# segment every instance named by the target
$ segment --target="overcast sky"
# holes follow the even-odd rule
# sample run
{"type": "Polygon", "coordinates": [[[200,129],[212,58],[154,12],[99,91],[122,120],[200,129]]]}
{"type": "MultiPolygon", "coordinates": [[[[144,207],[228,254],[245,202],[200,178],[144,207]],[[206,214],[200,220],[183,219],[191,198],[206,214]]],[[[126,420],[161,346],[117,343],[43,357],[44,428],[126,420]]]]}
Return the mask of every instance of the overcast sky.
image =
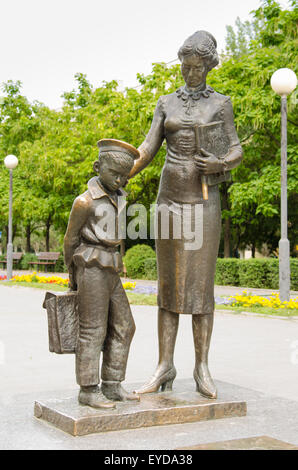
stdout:
{"type": "MultiPolygon", "coordinates": [[[[62,105],[61,94],[74,88],[75,84],[74,75],[78,72],[86,73],[90,82],[95,86],[99,86],[102,81],[119,80],[121,87],[137,85],[136,73],[150,74],[152,62],[168,62],[177,58],[177,51],[186,38],[199,29],[210,31],[217,39],[219,52],[224,48],[227,24],[233,25],[238,15],[242,21],[248,19],[250,11],[259,7],[260,0],[99,0],[0,0],[0,37],[1,41],[0,70],[0,84],[8,80],[20,80],[23,84],[23,92],[31,101],[35,99],[41,101],[52,108],[58,108],[62,105]]],[[[284,7],[289,3],[285,0],[280,2],[284,7]]]]}

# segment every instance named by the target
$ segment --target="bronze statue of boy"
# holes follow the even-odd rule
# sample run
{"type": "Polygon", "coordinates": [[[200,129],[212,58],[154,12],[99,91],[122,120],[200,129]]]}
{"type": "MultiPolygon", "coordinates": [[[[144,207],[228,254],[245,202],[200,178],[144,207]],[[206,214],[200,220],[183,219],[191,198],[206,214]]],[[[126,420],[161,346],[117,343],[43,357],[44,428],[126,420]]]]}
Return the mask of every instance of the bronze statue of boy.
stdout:
{"type": "Polygon", "coordinates": [[[79,403],[97,408],[115,408],[113,401],[138,400],[138,395],[125,391],[121,385],[125,375],[130,344],[135,331],[135,326],[128,300],[122,285],[119,273],[122,269],[121,256],[117,248],[120,243],[117,230],[119,214],[125,205],[118,204],[119,196],[122,203],[125,193],[121,188],[125,185],[135,160],[139,155],[139,151],[129,144],[113,139],[103,139],[98,142],[99,158],[94,164],[94,169],[99,175],[89,179],[87,191],[76,198],[73,204],[64,241],[64,255],[70,278],[70,290],[77,290],[79,322],[79,331],[76,351],[76,374],[77,382],[80,386],[79,403]],[[103,355],[101,373],[101,388],[99,388],[99,362],[101,350],[103,355]]]}

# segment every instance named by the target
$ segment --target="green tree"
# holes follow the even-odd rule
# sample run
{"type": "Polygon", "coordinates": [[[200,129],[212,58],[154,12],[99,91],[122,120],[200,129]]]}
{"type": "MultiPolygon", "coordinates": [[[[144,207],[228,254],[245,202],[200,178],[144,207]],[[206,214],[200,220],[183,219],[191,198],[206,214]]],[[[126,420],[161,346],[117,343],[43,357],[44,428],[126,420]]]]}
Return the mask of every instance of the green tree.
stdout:
{"type": "Polygon", "coordinates": [[[228,57],[232,57],[234,58],[239,57],[250,52],[252,42],[255,38],[259,27],[258,21],[248,21],[242,22],[238,16],[235,23],[235,29],[230,25],[226,26],[227,35],[226,38],[226,48],[222,58],[228,57]]]}
{"type": "MultiPolygon", "coordinates": [[[[22,159],[20,155],[22,146],[33,142],[42,135],[43,129],[41,116],[44,112],[46,108],[41,104],[37,102],[30,104],[26,97],[21,94],[21,81],[14,82],[10,80],[2,86],[4,94],[0,104],[0,202],[1,206],[0,215],[0,225],[2,229],[2,233],[7,231],[8,211],[9,181],[9,173],[3,163],[5,156],[9,154],[15,154],[19,159],[19,165],[14,172],[14,189],[13,193],[14,197],[14,227],[13,236],[16,234],[17,230],[21,225],[28,226],[34,221],[36,210],[39,204],[32,204],[31,190],[26,177],[27,171],[23,164],[22,159]]],[[[2,235],[2,247],[6,248],[6,240],[2,235]]]]}
{"type": "MultiPolygon", "coordinates": [[[[179,65],[168,66],[163,63],[155,63],[149,76],[138,75],[138,87],[119,91],[117,81],[103,82],[97,89],[91,85],[83,73],[76,74],[77,85],[75,90],[64,93],[64,103],[61,110],[54,111],[39,103],[30,103],[20,92],[21,82],[7,82],[4,86],[4,97],[0,105],[0,186],[1,194],[0,225],[4,233],[8,214],[8,173],[2,163],[6,154],[15,153],[21,162],[14,174],[14,219],[18,227],[23,226],[27,234],[27,247],[30,247],[30,235],[36,226],[44,225],[47,244],[49,248],[49,230],[52,225],[61,235],[61,245],[72,203],[75,197],[86,189],[86,183],[93,174],[93,163],[98,157],[96,142],[102,138],[115,138],[127,141],[138,147],[145,137],[150,127],[156,103],[160,96],[174,91],[183,83],[179,65]]],[[[275,0],[266,0],[252,15],[251,21],[243,23],[237,18],[235,29],[227,27],[227,47],[220,66],[212,71],[208,77],[210,85],[218,92],[232,96],[237,130],[244,149],[244,161],[233,173],[233,184],[221,185],[224,226],[223,250],[226,256],[247,245],[251,245],[254,250],[266,242],[272,252],[276,249],[279,237],[280,169],[280,100],[270,88],[270,78],[274,71],[281,67],[289,67],[297,71],[296,57],[297,39],[297,2],[292,0],[290,8],[284,11],[275,0]]],[[[297,95],[293,94],[289,99],[288,154],[289,236],[292,248],[297,235],[297,111],[294,105],[297,95]]],[[[143,203],[147,208],[155,201],[166,150],[164,144],[152,162],[128,184],[129,203],[143,203]]]]}
{"type": "MultiPolygon", "coordinates": [[[[252,25],[256,23],[255,36],[250,42],[248,47],[249,51],[232,57],[228,53],[220,68],[212,71],[210,83],[218,91],[224,94],[232,94],[233,103],[238,131],[244,151],[244,161],[233,173],[234,184],[230,185],[227,189],[229,195],[227,208],[224,212],[224,217],[230,220],[234,233],[233,237],[236,241],[236,247],[252,246],[253,250],[264,242],[270,245],[272,251],[276,249],[279,236],[280,204],[280,98],[271,90],[270,79],[275,70],[284,67],[292,68],[297,73],[296,51],[297,47],[297,2],[293,1],[289,10],[282,10],[279,4],[272,0],[267,0],[253,14],[252,25]]],[[[298,121],[295,92],[288,99],[288,173],[289,235],[292,251],[297,237],[297,185],[297,125],[298,121]]]]}

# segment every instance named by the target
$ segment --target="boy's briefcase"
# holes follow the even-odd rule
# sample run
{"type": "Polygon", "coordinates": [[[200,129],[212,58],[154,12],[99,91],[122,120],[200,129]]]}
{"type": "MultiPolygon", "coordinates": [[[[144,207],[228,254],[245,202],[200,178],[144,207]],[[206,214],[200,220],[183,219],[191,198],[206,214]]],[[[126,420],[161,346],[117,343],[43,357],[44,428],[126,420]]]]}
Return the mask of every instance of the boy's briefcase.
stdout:
{"type": "Polygon", "coordinates": [[[77,296],[77,292],[55,293],[47,292],[44,299],[43,308],[47,309],[48,321],[49,345],[50,352],[54,352],[59,354],[74,353],[76,348],[78,335],[78,317],[77,296]]]}

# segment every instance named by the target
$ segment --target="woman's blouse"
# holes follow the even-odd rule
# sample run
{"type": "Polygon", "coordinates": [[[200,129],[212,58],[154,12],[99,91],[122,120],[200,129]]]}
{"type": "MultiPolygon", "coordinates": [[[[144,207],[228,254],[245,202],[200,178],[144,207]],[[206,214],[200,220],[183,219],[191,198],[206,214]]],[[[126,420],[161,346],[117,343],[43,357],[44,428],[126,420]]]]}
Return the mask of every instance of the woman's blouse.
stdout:
{"type": "MultiPolygon", "coordinates": [[[[198,154],[201,142],[196,141],[195,126],[204,126],[211,123],[221,123],[224,137],[227,141],[227,149],[228,153],[235,146],[241,148],[234,124],[234,116],[230,98],[213,91],[212,87],[208,87],[205,93],[194,99],[188,97],[182,86],[180,89],[173,93],[159,98],[155,111],[151,127],[139,150],[153,158],[159,149],[165,138],[167,145],[167,155],[161,178],[159,194],[159,202],[168,200],[183,203],[193,203],[201,201],[202,197],[201,182],[201,176],[195,163],[194,156],[198,154]]],[[[207,181],[209,185],[216,184],[225,180],[221,175],[207,175],[207,181]]]]}

